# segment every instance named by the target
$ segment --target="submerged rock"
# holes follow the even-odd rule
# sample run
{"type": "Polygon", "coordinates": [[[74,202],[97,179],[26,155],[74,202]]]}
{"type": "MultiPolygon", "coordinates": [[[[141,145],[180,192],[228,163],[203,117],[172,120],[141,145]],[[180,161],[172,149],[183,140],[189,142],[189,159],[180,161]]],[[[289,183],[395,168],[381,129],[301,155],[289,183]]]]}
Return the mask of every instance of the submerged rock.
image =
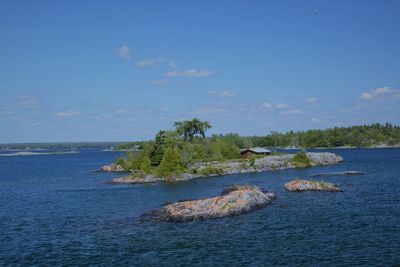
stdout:
{"type": "Polygon", "coordinates": [[[317,173],[310,176],[312,177],[329,176],[340,176],[338,175],[347,176],[360,175],[364,175],[364,173],[360,171],[346,171],[342,172],[338,172],[322,173],[317,173]]]}
{"type": "Polygon", "coordinates": [[[342,190],[333,184],[331,183],[320,181],[300,180],[294,180],[287,183],[284,186],[287,190],[292,191],[321,191],[338,192],[342,191],[342,190]]]}
{"type": "Polygon", "coordinates": [[[125,171],[121,165],[117,164],[111,164],[109,165],[105,165],[101,167],[101,171],[106,172],[123,172],[125,171]]]}
{"type": "Polygon", "coordinates": [[[364,175],[364,173],[360,171],[345,171],[344,174],[347,175],[364,175]]]}
{"type": "Polygon", "coordinates": [[[271,203],[272,200],[276,198],[276,194],[263,192],[260,188],[253,186],[235,186],[224,190],[221,196],[197,200],[175,202],[167,205],[158,210],[147,213],[142,216],[142,221],[157,221],[180,222],[213,219],[237,215],[255,210],[266,206],[271,203]]]}

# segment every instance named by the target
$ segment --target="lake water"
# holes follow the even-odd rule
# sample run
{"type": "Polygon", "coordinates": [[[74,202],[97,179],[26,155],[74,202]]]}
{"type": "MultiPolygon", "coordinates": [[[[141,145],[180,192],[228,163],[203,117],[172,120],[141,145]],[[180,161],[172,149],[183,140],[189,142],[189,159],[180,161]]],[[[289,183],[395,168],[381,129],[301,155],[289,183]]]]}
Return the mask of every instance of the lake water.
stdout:
{"type": "Polygon", "coordinates": [[[400,260],[400,149],[345,149],[333,151],[344,157],[345,163],[334,166],[287,170],[264,173],[236,175],[202,179],[172,184],[132,185],[111,185],[104,182],[116,175],[93,172],[101,166],[111,162],[122,153],[85,150],[77,154],[0,157],[0,265],[78,265],[181,266],[264,266],[268,265],[313,266],[351,265],[372,266],[399,266],[400,260]],[[245,215],[217,220],[176,224],[172,223],[139,223],[137,219],[142,213],[160,207],[164,203],[183,199],[201,198],[218,195],[226,187],[233,184],[253,184],[278,194],[278,199],[270,206],[245,215]],[[287,192],[283,187],[284,183],[296,177],[309,178],[313,173],[353,170],[366,172],[364,176],[338,176],[313,178],[336,183],[343,189],[344,193],[315,192],[295,193],[287,192]]]}

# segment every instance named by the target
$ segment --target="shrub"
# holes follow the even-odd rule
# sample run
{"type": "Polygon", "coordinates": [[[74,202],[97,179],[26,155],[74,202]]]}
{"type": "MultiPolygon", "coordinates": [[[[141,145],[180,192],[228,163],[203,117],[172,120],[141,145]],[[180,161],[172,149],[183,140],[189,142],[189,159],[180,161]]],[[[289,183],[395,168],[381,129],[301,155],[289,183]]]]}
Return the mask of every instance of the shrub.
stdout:
{"type": "Polygon", "coordinates": [[[123,166],[121,167],[126,171],[130,170],[130,167],[128,162],[123,159],[125,158],[119,157],[118,157],[115,162],[116,166],[117,165],[123,166]]]}
{"type": "Polygon", "coordinates": [[[206,176],[208,176],[214,174],[218,175],[222,175],[224,174],[224,170],[222,168],[210,166],[208,166],[200,170],[200,174],[206,176]]]}
{"type": "Polygon", "coordinates": [[[117,165],[119,165],[123,166],[125,162],[123,158],[122,157],[118,157],[115,161],[116,166],[117,165]]]}
{"type": "Polygon", "coordinates": [[[132,170],[130,176],[132,180],[133,178],[133,180],[145,178],[146,174],[142,171],[138,170],[132,170]]]}
{"type": "Polygon", "coordinates": [[[249,157],[248,160],[249,163],[251,167],[255,167],[255,165],[256,157],[252,156],[253,157],[249,157]]]}
{"type": "Polygon", "coordinates": [[[311,160],[308,158],[306,153],[302,151],[297,153],[296,153],[294,157],[293,158],[294,164],[296,168],[300,168],[309,167],[311,166],[311,160]]]}

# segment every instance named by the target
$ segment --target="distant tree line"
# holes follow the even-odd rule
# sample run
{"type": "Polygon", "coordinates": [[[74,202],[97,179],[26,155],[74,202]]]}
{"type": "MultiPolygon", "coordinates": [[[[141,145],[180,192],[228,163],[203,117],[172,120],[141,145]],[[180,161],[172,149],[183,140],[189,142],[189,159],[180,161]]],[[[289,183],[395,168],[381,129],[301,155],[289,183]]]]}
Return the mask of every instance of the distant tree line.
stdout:
{"type": "MultiPolygon", "coordinates": [[[[392,125],[388,123],[384,125],[377,124],[347,127],[338,127],[324,130],[292,131],[285,133],[272,132],[265,136],[250,136],[244,137],[234,133],[219,135],[205,136],[206,131],[211,128],[211,124],[196,119],[174,123],[175,130],[162,130],[158,132],[154,139],[150,141],[134,142],[118,147],[121,148],[139,148],[139,151],[128,151],[125,156],[116,160],[124,169],[132,172],[132,177],[139,177],[143,175],[154,174],[167,179],[178,176],[185,171],[191,171],[190,164],[200,161],[204,162],[213,161],[221,161],[240,158],[240,149],[258,146],[273,148],[292,147],[301,148],[350,146],[355,147],[366,147],[379,144],[395,145],[400,143],[400,127],[392,125]]],[[[310,165],[309,160],[303,152],[297,154],[294,159],[297,167],[305,167],[310,165]]],[[[204,170],[206,175],[212,173],[219,174],[220,170],[209,167],[204,170]]]]}
{"type": "MultiPolygon", "coordinates": [[[[392,145],[396,145],[400,144],[400,127],[389,123],[383,124],[376,123],[376,124],[345,127],[338,127],[321,130],[293,131],[282,133],[273,131],[269,134],[265,136],[241,136],[236,133],[231,133],[212,136],[206,139],[213,140],[222,140],[227,143],[237,146],[239,148],[247,148],[256,146],[274,148],[292,147],[301,148],[311,148],[320,147],[329,148],[346,146],[353,147],[369,147],[381,144],[392,145]]],[[[142,148],[147,141],[145,142],[134,142],[125,144],[117,145],[116,148],[122,148],[129,149],[135,146],[142,148]]]]}
{"type": "Polygon", "coordinates": [[[378,123],[375,124],[346,127],[336,127],[323,130],[291,131],[284,133],[272,132],[268,135],[263,137],[256,136],[248,137],[239,137],[234,134],[223,135],[222,138],[226,138],[230,140],[235,140],[235,143],[240,147],[252,146],[271,147],[286,147],[309,148],[322,147],[326,148],[347,146],[354,147],[369,147],[380,144],[393,145],[400,144],[400,127],[387,123],[383,125],[378,123]]]}
{"type": "Polygon", "coordinates": [[[0,144],[0,149],[3,150],[9,149],[22,150],[46,149],[51,150],[60,150],[83,149],[108,149],[113,148],[120,145],[124,146],[127,142],[121,143],[123,142],[62,142],[58,143],[16,143],[0,144]]]}

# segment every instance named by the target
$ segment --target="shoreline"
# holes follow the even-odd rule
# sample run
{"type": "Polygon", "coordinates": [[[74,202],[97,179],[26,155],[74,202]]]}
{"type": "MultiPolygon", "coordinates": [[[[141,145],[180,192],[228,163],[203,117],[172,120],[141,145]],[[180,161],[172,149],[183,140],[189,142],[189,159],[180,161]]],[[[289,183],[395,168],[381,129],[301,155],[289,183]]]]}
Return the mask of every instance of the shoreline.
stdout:
{"type": "MultiPolygon", "coordinates": [[[[202,178],[248,173],[253,173],[296,168],[296,164],[293,160],[294,154],[283,154],[285,155],[273,156],[268,156],[256,159],[253,164],[247,161],[242,161],[236,160],[224,162],[210,162],[208,163],[200,162],[192,164],[189,168],[193,173],[184,172],[178,177],[171,177],[167,179],[153,175],[147,175],[143,177],[138,177],[126,176],[115,178],[108,182],[112,184],[140,184],[166,182],[176,182],[187,181],[202,178]],[[211,171],[206,174],[202,173],[204,171],[211,171]]],[[[334,153],[326,152],[306,152],[307,156],[310,160],[310,167],[317,166],[335,165],[343,161],[342,157],[334,153]]]]}

